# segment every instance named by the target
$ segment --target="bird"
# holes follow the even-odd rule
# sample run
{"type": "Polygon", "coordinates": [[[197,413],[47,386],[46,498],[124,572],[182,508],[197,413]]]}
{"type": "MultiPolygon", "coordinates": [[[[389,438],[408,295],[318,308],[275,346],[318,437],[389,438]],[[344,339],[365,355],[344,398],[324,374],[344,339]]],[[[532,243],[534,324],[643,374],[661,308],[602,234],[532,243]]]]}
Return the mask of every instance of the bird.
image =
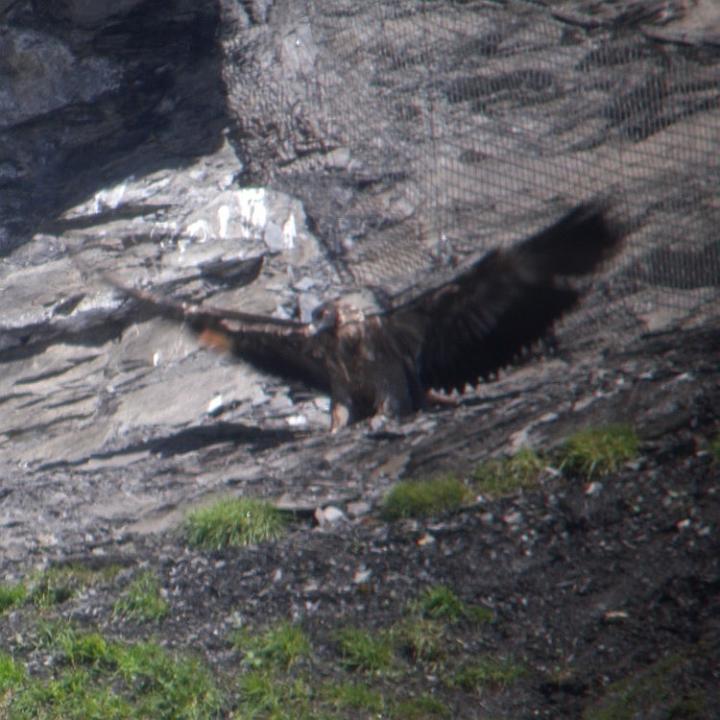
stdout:
{"type": "Polygon", "coordinates": [[[109,280],[117,289],[155,315],[185,324],[204,346],[232,355],[263,372],[303,384],[330,397],[331,432],[372,416],[404,416],[426,409],[437,392],[461,393],[515,362],[534,345],[551,336],[555,322],[578,305],[583,293],[570,279],[594,273],[621,248],[622,232],[608,218],[605,204],[591,201],[579,204],[550,226],[508,247],[495,247],[450,279],[399,304],[369,311],[346,297],[320,303],[307,322],[279,318],[176,301],[109,280]]]}

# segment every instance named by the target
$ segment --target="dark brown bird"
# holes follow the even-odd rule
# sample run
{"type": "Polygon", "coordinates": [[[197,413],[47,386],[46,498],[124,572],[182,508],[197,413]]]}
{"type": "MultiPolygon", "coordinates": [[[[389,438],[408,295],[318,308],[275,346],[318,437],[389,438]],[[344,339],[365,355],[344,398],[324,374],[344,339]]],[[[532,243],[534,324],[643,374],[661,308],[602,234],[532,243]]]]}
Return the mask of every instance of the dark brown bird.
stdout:
{"type": "Polygon", "coordinates": [[[569,278],[589,274],[620,248],[620,233],[609,223],[600,205],[583,203],[553,225],[510,248],[492,250],[451,280],[391,309],[366,313],[344,300],[325,303],[316,309],[309,324],[176,302],[113,283],[120,290],[146,306],[152,313],[186,323],[204,344],[229,353],[268,373],[301,382],[331,397],[332,430],[377,414],[404,415],[426,407],[431,390],[460,391],[497,372],[549,333],[555,321],[578,304],[580,291],[568,283],[569,278]]]}

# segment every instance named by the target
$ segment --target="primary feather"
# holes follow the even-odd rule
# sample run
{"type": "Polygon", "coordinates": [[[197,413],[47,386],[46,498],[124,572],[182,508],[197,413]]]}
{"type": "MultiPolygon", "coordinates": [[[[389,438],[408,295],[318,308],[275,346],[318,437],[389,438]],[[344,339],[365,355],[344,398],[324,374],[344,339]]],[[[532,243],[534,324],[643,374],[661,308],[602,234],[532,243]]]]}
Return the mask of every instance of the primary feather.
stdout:
{"type": "Polygon", "coordinates": [[[575,307],[580,298],[580,292],[568,283],[569,277],[589,274],[619,249],[621,234],[606,218],[601,205],[587,204],[577,207],[552,226],[509,248],[492,250],[450,282],[423,295],[395,311],[388,321],[400,326],[411,324],[422,327],[422,339],[418,351],[419,379],[424,388],[461,389],[467,384],[474,384],[509,364],[524,351],[547,335],[556,320],[575,307]]]}

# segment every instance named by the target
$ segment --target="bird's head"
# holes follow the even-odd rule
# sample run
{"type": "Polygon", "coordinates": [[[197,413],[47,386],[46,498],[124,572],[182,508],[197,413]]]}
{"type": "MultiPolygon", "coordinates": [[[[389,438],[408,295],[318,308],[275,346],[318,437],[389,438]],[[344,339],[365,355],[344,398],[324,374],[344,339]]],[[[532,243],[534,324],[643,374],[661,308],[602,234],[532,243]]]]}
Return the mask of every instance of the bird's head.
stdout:
{"type": "Polygon", "coordinates": [[[316,307],[312,312],[310,325],[313,333],[318,333],[334,329],[338,324],[339,320],[338,313],[338,307],[336,302],[332,301],[322,303],[316,307]]]}
{"type": "Polygon", "coordinates": [[[360,309],[349,303],[337,301],[329,301],[319,305],[312,311],[311,324],[313,333],[317,333],[330,330],[337,330],[340,326],[352,323],[360,323],[365,319],[365,315],[360,309]]]}

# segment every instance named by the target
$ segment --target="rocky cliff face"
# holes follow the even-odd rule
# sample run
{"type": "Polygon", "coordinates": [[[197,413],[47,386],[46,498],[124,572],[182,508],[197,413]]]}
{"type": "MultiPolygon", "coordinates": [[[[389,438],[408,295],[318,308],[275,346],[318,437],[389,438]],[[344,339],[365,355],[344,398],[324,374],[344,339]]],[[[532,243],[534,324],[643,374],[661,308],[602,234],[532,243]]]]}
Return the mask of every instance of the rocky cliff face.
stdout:
{"type": "MultiPolygon", "coordinates": [[[[388,124],[377,125],[377,97],[363,109],[366,128],[351,127],[352,114],[333,115],[359,87],[355,76],[347,87],[337,83],[348,54],[337,42],[343,32],[375,21],[370,5],[350,22],[335,8],[176,2],[163,6],[130,0],[122,3],[9,3],[3,8],[2,61],[4,88],[0,98],[2,175],[1,222],[3,306],[1,336],[3,461],[10,478],[20,470],[28,487],[41,468],[88,471],[89,466],[137,467],[139,475],[155,476],[159,450],[186,451],[201,464],[206,444],[283,443],[302,429],[322,442],[328,401],[294,392],[281,383],[199,352],[179,330],[140,316],[102,283],[101,272],[189,299],[279,315],[307,317],[315,304],[346,287],[353,257],[373,272],[405,273],[424,257],[429,221],[422,220],[421,245],[406,244],[418,217],[427,217],[422,204],[397,227],[419,178],[430,176],[432,155],[417,155],[400,175],[365,144],[370,131],[392,139],[388,124]],[[242,263],[265,256],[258,280],[242,289],[242,263]],[[377,243],[381,205],[391,222],[377,243]],[[339,232],[356,243],[344,257],[339,232]],[[300,199],[249,181],[297,191],[300,199]],[[328,69],[334,47],[338,65],[328,69]]],[[[465,75],[451,104],[471,121],[478,108],[463,104],[462,86],[470,99],[507,103],[509,75],[483,85],[465,75]]],[[[656,295],[645,295],[645,319],[659,327],[679,314],[663,308],[656,295]]],[[[710,286],[698,281],[690,315],[711,298],[710,286]]],[[[614,306],[591,302],[566,339],[598,312],[614,306]]],[[[588,34],[583,73],[601,61],[588,34]]],[[[412,15],[395,16],[397,39],[414,27],[412,15]]],[[[668,167],[643,170],[644,186],[656,175],[660,188],[668,167]]],[[[412,126],[387,157],[401,161],[412,126]]],[[[492,15],[497,29],[513,37],[519,27],[492,15]]],[[[652,225],[652,220],[630,238],[628,257],[652,225]]],[[[493,62],[502,34],[480,54],[493,62]]],[[[663,262],[641,266],[646,273],[663,271],[663,262]]],[[[708,94],[710,87],[697,82],[688,92],[708,94]]],[[[136,507],[118,511],[124,520],[139,513],[136,507]]],[[[591,13],[595,25],[618,20],[591,13]]],[[[582,12],[565,28],[583,27],[582,12]]],[[[141,509],[149,512],[157,503],[148,496],[141,509]]],[[[538,100],[528,78],[530,107],[538,100]]],[[[649,50],[635,53],[642,64],[650,57],[649,50]]],[[[221,470],[210,486],[227,482],[221,470]]],[[[396,42],[399,62],[408,53],[396,42]]],[[[615,302],[619,319],[628,306],[615,302]]],[[[379,47],[368,37],[367,53],[379,47]]],[[[603,65],[615,73],[618,61],[603,65]]],[[[39,526],[27,516],[28,529],[39,526]]]]}
{"type": "MultiPolygon", "coordinates": [[[[533,46],[532,17],[492,7],[493,22],[455,57],[446,53],[466,23],[486,17],[470,3],[453,3],[413,16],[404,2],[380,23],[376,5],[213,1],[0,1],[0,493],[0,568],[7,574],[70,555],[86,557],[118,552],[154,562],[187,508],[223,492],[263,495],[301,512],[361,500],[368,512],[394,479],[452,469],[463,472],[488,455],[528,445],[551,447],[578,425],[629,419],[654,451],[692,465],[692,478],[718,469],[694,455],[718,427],[717,266],[717,202],[718,122],[717,52],[710,25],[685,16],[662,16],[660,2],[634,23],[607,13],[623,4],[577,3],[576,13],[521,5],[525,12],[543,12],[550,30],[533,46]],[[609,190],[630,230],[628,251],[583,310],[560,331],[562,354],[524,367],[469,395],[461,406],[378,427],[362,425],[328,436],[327,400],[200,351],[181,329],[140,314],[102,282],[101,273],[189,300],[289,317],[306,317],[317,303],[361,281],[386,280],[393,290],[461,262],[490,243],[519,237],[578,195],[609,190]],[[545,121],[564,117],[574,165],[554,165],[555,132],[545,121]],[[563,116],[580,95],[570,70],[585,78],[586,114],[563,116]],[[519,63],[534,48],[535,73],[492,66],[506,58],[519,63]],[[363,85],[344,82],[343,68],[373,74],[363,85]],[[635,83],[621,104],[610,97],[625,76],[635,83]],[[244,273],[259,256],[265,259],[258,279],[246,286],[244,273]],[[449,107],[450,119],[432,126],[428,108],[449,107]],[[514,121],[530,108],[540,112],[523,126],[514,121]],[[422,37],[434,38],[433,52],[419,53],[422,37]],[[443,75],[429,83],[424,69],[441,67],[443,75]],[[565,49],[557,67],[550,62],[557,47],[565,49]],[[638,336],[646,329],[660,331],[651,341],[638,336]]],[[[506,544],[514,562],[523,563],[522,533],[510,522],[494,529],[471,513],[456,530],[506,544]]],[[[704,534],[691,574],[703,577],[693,603],[717,580],[704,534]]],[[[557,507],[547,499],[517,502],[528,523],[557,507]]],[[[702,485],[702,524],[717,529],[717,499],[702,485]]],[[[493,575],[492,558],[476,556],[473,592],[482,595],[482,576],[493,575]]],[[[501,570],[495,593],[511,592],[513,577],[501,570]]],[[[541,577],[553,560],[544,556],[527,571],[541,577]]],[[[578,488],[571,502],[581,517],[586,499],[578,488]]],[[[606,506],[586,526],[601,533],[606,506]]],[[[401,563],[402,553],[390,543],[382,549],[401,563]]],[[[446,580],[463,578],[458,559],[446,580]]],[[[280,586],[271,606],[281,614],[280,586]]],[[[646,467],[661,474],[662,457],[646,467]]],[[[661,566],[659,538],[652,562],[661,566]]],[[[685,545],[672,551],[680,565],[685,545]]],[[[421,574],[422,559],[409,563],[421,574]]]]}

